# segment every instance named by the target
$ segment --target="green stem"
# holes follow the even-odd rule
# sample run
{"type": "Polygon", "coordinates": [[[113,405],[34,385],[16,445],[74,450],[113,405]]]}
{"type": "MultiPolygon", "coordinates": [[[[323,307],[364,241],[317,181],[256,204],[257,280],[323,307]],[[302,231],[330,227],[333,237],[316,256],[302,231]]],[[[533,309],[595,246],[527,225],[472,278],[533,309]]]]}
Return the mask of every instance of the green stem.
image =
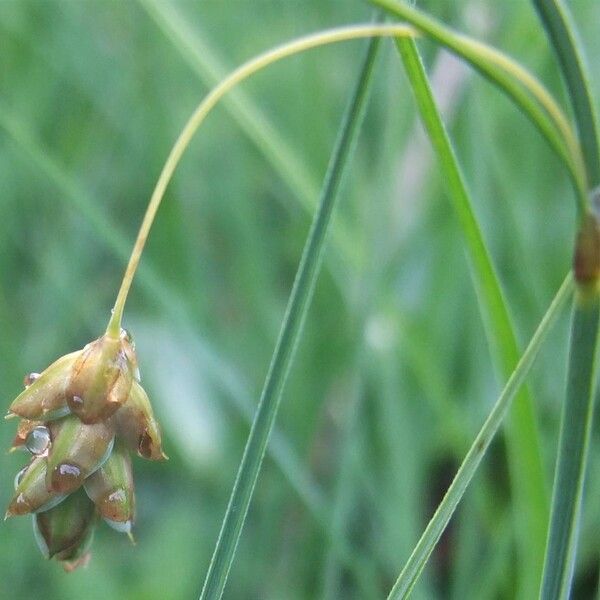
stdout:
{"type": "Polygon", "coordinates": [[[593,416],[598,330],[600,311],[600,296],[596,291],[591,295],[577,292],[572,324],[566,397],[563,407],[548,542],[540,598],[544,600],[568,598],[574,570],[582,497],[593,416]]]}
{"type": "MultiPolygon", "coordinates": [[[[519,359],[519,351],[512,322],[494,266],[475,216],[463,176],[431,91],[424,68],[413,40],[397,39],[397,44],[424,123],[439,160],[445,184],[448,189],[466,241],[473,279],[493,359],[502,381],[509,377],[519,359]]],[[[512,483],[512,490],[515,507],[513,513],[518,522],[516,527],[521,569],[521,583],[525,596],[530,597],[537,588],[542,568],[549,507],[533,401],[525,388],[517,397],[511,411],[509,425],[506,430],[508,459],[512,483]]]]}
{"type": "Polygon", "coordinates": [[[518,106],[537,128],[557,154],[565,163],[575,190],[579,209],[582,213],[588,205],[584,163],[579,144],[564,114],[551,95],[537,79],[518,63],[498,50],[456,32],[418,10],[396,0],[368,0],[373,4],[384,9],[398,18],[405,20],[421,32],[460,56],[498,87],[518,106]]]}
{"type": "Polygon", "coordinates": [[[375,38],[370,43],[357,85],[343,120],[339,135],[326,176],[320,201],[304,249],[271,363],[248,439],[201,595],[201,600],[221,598],[231,566],[260,469],[268,441],[278,409],[283,389],[300,336],[319,270],[327,233],[335,205],[342,176],[358,133],[368,93],[375,58],[379,44],[375,38]]]}
{"type": "Polygon", "coordinates": [[[105,334],[114,338],[120,334],[120,328],[125,304],[150,231],[166,190],[185,151],[200,126],[212,110],[226,94],[243,81],[271,64],[283,59],[317,47],[343,41],[372,37],[392,37],[415,36],[414,29],[404,25],[370,24],[336,28],[305,36],[269,50],[257,56],[240,66],[224,79],[203,99],[185,125],[170,152],[164,165],[152,194],[121,283],[110,320],[105,334]]]}
{"type": "Polygon", "coordinates": [[[465,457],[442,501],[439,505],[389,594],[388,600],[407,598],[411,591],[473,477],[477,471],[478,467],[509,409],[512,400],[524,382],[533,364],[535,358],[553,323],[573,292],[573,280],[570,273],[561,286],[516,367],[465,457]]]}
{"type": "Polygon", "coordinates": [[[559,59],[571,100],[587,173],[588,185],[590,189],[600,184],[600,153],[598,135],[597,120],[592,99],[591,87],[589,83],[581,49],[576,33],[572,23],[572,18],[566,6],[558,0],[532,0],[541,18],[559,59]]]}

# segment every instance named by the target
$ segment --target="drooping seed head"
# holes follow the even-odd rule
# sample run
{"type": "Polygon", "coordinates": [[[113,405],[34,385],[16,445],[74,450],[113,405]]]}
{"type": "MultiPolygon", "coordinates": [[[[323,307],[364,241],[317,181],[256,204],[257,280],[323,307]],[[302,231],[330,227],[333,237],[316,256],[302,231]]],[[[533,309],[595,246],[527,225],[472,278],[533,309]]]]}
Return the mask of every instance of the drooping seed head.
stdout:
{"type": "Polygon", "coordinates": [[[67,572],[84,565],[89,561],[89,548],[93,536],[95,515],[99,514],[112,528],[130,535],[135,516],[135,500],[130,449],[142,457],[154,460],[167,459],[161,448],[161,435],[147,395],[141,386],[135,346],[129,333],[123,330],[117,339],[106,335],[90,343],[82,350],[62,357],[40,374],[30,373],[24,380],[25,389],[12,404],[7,418],[21,416],[12,448],[26,448],[34,457],[15,477],[15,491],[5,517],[33,513],[36,539],[44,555],[61,561],[67,572]]]}

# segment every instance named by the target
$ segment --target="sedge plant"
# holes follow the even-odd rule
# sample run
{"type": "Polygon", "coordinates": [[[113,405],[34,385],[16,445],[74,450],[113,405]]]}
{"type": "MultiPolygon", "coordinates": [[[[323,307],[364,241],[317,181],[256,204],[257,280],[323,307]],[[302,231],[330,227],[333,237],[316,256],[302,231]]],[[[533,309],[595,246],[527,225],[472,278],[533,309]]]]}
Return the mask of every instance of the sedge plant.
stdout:
{"type": "MultiPolygon", "coordinates": [[[[31,462],[15,478],[16,491],[6,515],[33,514],[36,537],[44,555],[62,560],[68,570],[86,562],[97,514],[118,530],[131,534],[135,508],[130,451],[153,460],[164,459],[160,430],[141,382],[132,336],[121,327],[125,304],[151,228],[167,188],[188,145],[212,109],[238,84],[279,60],[319,46],[356,39],[371,38],[337,138],[248,439],[200,597],[222,597],[313,294],[342,181],[359,135],[381,37],[394,38],[422,119],[442,169],[464,239],[482,317],[498,373],[507,383],[465,458],[447,492],[391,590],[390,598],[408,597],[507,414],[507,449],[519,532],[520,593],[529,598],[540,586],[542,598],[567,598],[571,586],[593,412],[599,301],[597,281],[600,274],[600,227],[598,223],[600,171],[595,118],[583,62],[567,11],[553,0],[535,2],[558,56],[573,103],[577,135],[559,103],[528,70],[500,51],[454,31],[421,12],[395,0],[372,0],[373,4],[406,23],[357,25],[324,31],[282,45],[252,59],[220,81],[194,111],[171,150],[152,195],[104,334],[81,350],[60,358],[41,373],[26,376],[25,389],[9,407],[9,416],[21,417],[13,447],[28,450],[31,462]],[[568,274],[527,347],[521,355],[511,318],[491,256],[474,213],[470,193],[437,108],[417,46],[418,37],[427,37],[462,58],[502,91],[531,121],[563,164],[574,191],[579,219],[575,245],[573,275],[568,274]],[[551,509],[546,495],[533,398],[522,386],[553,321],[572,296],[574,301],[568,381],[551,509]]],[[[289,153],[273,161],[288,175],[306,204],[310,204],[310,188],[303,173],[295,178],[289,153]]],[[[348,240],[342,232],[336,242],[342,253],[348,252],[348,240]]],[[[252,112],[242,112],[246,128],[252,121],[252,112]]],[[[372,589],[367,579],[362,590],[372,589]]]]}

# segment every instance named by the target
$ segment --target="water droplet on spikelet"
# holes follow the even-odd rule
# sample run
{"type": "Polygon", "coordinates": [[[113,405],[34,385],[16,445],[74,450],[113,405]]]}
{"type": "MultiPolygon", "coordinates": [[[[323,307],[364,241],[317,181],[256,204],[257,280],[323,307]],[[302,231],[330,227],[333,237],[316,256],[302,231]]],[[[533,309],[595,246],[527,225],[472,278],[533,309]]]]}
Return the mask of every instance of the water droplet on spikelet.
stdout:
{"type": "Polygon", "coordinates": [[[51,437],[49,429],[45,426],[41,425],[33,428],[27,435],[25,442],[26,449],[32,454],[36,456],[40,456],[47,455],[51,442],[51,437]]]}

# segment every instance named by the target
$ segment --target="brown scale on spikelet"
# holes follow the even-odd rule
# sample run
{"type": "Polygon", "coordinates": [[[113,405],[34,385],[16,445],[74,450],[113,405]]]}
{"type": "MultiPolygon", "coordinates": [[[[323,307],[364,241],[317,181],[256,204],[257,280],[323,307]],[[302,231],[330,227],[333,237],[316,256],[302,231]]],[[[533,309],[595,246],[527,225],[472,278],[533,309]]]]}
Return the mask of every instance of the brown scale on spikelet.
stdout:
{"type": "Polygon", "coordinates": [[[7,417],[21,417],[11,451],[23,448],[31,454],[31,460],[15,477],[15,492],[4,517],[33,514],[35,536],[43,556],[61,561],[66,571],[70,571],[89,562],[89,549],[98,515],[113,528],[130,536],[135,516],[135,496],[130,451],[150,460],[167,459],[162,449],[160,430],[147,395],[141,385],[134,344],[128,333],[123,330],[117,339],[105,334],[79,351],[63,356],[41,373],[30,373],[24,380],[25,389],[11,404],[7,417]]]}

